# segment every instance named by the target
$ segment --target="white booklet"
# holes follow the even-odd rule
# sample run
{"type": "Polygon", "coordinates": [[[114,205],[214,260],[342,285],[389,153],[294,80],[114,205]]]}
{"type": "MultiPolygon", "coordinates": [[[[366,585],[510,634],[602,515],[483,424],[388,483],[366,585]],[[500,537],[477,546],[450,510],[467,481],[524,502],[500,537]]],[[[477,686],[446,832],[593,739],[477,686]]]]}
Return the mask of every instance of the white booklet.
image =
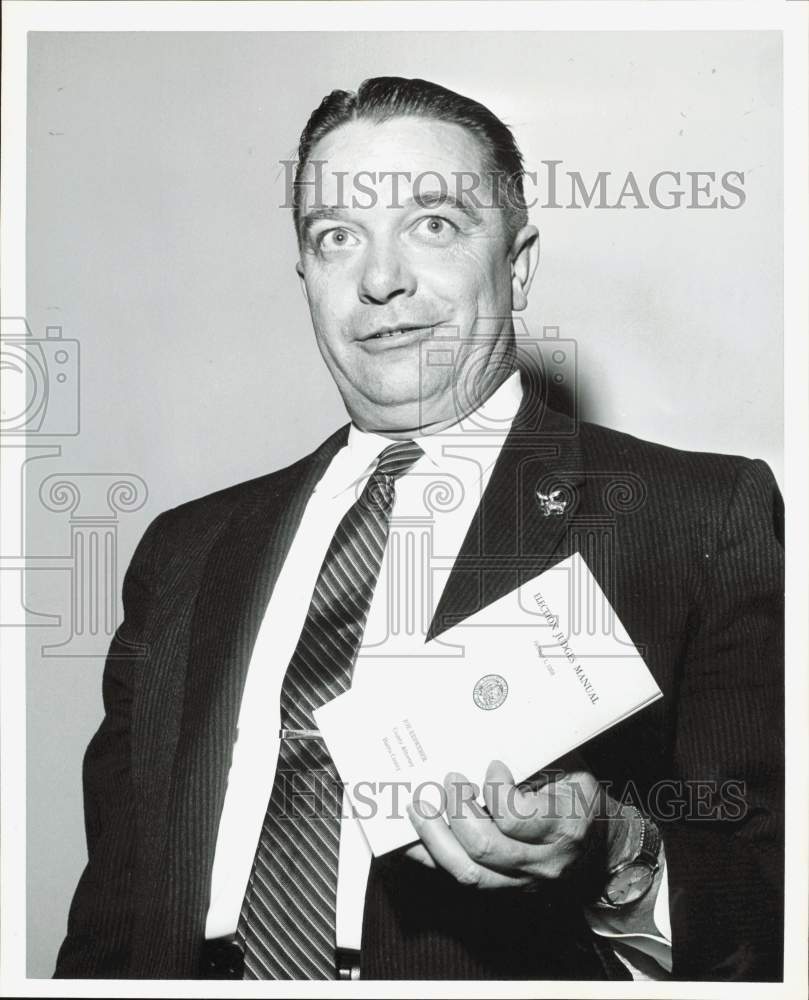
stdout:
{"type": "Polygon", "coordinates": [[[418,648],[418,655],[399,659],[352,688],[313,713],[374,855],[381,855],[418,839],[405,809],[414,797],[442,806],[441,784],[447,772],[458,771],[480,786],[491,759],[503,760],[519,782],[661,697],[659,688],[582,557],[576,553],[418,648]]]}

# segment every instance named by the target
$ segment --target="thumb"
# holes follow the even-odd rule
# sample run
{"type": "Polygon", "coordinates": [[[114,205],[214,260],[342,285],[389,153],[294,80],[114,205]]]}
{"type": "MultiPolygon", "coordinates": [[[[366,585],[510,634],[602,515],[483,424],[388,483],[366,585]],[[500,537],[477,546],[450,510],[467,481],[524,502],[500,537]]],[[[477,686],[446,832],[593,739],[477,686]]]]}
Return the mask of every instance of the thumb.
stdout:
{"type": "Polygon", "coordinates": [[[486,807],[493,819],[502,813],[503,803],[507,801],[507,796],[514,793],[514,778],[512,773],[505,763],[499,760],[492,760],[487,768],[483,788],[483,796],[486,807]]]}

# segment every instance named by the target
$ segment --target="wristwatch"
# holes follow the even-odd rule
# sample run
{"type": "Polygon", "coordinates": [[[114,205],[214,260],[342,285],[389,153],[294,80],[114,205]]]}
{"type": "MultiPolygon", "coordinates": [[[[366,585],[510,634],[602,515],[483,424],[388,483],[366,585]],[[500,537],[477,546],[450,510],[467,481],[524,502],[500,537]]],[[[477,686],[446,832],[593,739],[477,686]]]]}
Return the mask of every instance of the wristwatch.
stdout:
{"type": "Polygon", "coordinates": [[[660,832],[654,822],[633,806],[635,817],[640,819],[641,825],[640,845],[634,857],[620,863],[609,871],[598,904],[611,909],[618,909],[642,899],[653,885],[655,876],[659,868],[659,854],[661,842],[660,832]]]}

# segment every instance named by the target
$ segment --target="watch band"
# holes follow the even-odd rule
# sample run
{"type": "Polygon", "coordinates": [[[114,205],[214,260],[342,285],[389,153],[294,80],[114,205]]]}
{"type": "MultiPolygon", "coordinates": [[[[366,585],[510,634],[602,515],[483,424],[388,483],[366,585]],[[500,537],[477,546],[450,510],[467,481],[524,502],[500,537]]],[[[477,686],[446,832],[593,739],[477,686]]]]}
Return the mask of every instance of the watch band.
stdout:
{"type": "Polygon", "coordinates": [[[636,902],[646,894],[651,887],[659,867],[659,854],[662,840],[660,832],[656,825],[652,820],[633,805],[629,806],[641,823],[641,833],[638,849],[632,857],[623,861],[609,870],[598,904],[611,909],[617,909],[632,902],[636,902]],[[639,865],[645,866],[648,870],[649,878],[646,886],[639,895],[622,903],[616,903],[609,899],[607,895],[611,882],[625,871],[639,865]]]}
{"type": "Polygon", "coordinates": [[[651,819],[633,806],[642,823],[641,843],[637,854],[633,861],[644,861],[656,871],[659,864],[659,853],[662,839],[659,829],[651,819]]]}

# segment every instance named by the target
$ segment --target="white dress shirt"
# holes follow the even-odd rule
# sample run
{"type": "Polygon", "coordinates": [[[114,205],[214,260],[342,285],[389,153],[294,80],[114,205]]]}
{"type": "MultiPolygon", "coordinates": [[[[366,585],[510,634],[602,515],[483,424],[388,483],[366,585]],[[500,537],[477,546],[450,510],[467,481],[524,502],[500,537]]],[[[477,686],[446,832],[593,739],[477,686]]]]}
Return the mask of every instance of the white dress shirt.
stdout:
{"type": "MultiPolygon", "coordinates": [[[[237,735],[215,850],[206,934],[209,939],[234,934],[274,778],[279,745],[281,683],[304,624],[320,567],[339,521],[359,495],[382,450],[392,441],[378,434],[364,432],[352,425],[346,445],[333,458],[310,498],[274,588],[251,657],[240,709],[237,735]]],[[[519,375],[516,371],[474,412],[448,429],[417,437],[424,454],[397,483],[390,532],[352,680],[354,688],[370,675],[378,681],[386,669],[400,669],[402,656],[418,656],[435,609],[523,396],[519,375]]],[[[338,947],[358,949],[371,855],[358,821],[350,817],[341,823],[336,931],[338,947]]],[[[622,935],[619,924],[587,911],[587,918],[596,933],[621,940],[616,952],[636,978],[662,978],[671,967],[670,928],[665,875],[655,904],[655,924],[646,935],[622,935]],[[653,958],[651,975],[640,954],[640,966],[632,962],[637,950],[653,958]]]]}

